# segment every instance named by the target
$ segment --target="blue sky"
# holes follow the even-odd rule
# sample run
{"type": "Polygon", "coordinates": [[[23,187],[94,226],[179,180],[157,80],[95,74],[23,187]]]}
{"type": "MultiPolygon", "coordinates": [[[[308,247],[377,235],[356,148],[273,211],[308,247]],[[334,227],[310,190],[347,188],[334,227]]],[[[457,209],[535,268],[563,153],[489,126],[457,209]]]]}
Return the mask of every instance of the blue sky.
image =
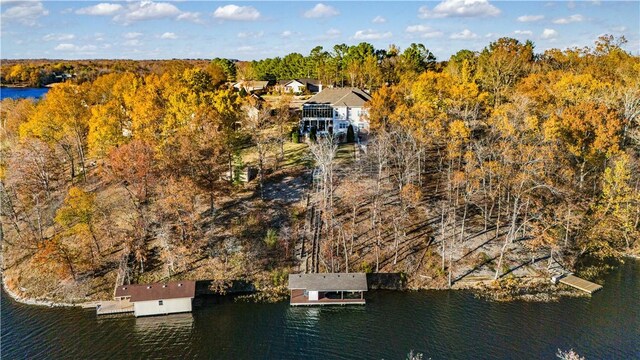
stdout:
{"type": "Polygon", "coordinates": [[[149,59],[226,57],[247,60],[286,55],[297,51],[305,55],[318,44],[329,50],[337,43],[356,44],[365,40],[378,48],[387,48],[390,43],[403,49],[413,42],[423,43],[442,61],[461,49],[480,50],[492,41],[504,36],[533,40],[538,53],[550,48],[558,48],[590,46],[601,34],[624,35],[629,41],[625,47],[634,54],[640,54],[640,1],[528,1],[448,0],[432,2],[379,1],[375,2],[307,1],[292,2],[136,1],[100,1],[93,2],[0,0],[1,14],[0,58],[53,58],[70,59],[105,58],[149,59]]]}

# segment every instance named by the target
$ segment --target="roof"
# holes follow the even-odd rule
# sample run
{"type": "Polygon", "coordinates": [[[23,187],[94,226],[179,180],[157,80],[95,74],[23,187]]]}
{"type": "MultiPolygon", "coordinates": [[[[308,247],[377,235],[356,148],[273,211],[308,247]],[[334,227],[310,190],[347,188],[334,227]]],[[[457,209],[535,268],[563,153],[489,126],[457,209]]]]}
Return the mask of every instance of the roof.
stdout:
{"type": "Polygon", "coordinates": [[[180,298],[193,298],[195,294],[195,281],[175,281],[175,282],[144,284],[121,285],[116,288],[115,297],[123,297],[130,296],[130,301],[134,302],[139,301],[158,300],[180,298]]]}
{"type": "Polygon", "coordinates": [[[238,87],[236,88],[243,87],[249,89],[263,89],[269,86],[269,81],[253,80],[249,80],[247,81],[241,81],[235,84],[234,83],[234,87],[238,87]]]}
{"type": "Polygon", "coordinates": [[[366,274],[362,273],[318,273],[316,274],[290,274],[288,289],[301,289],[317,291],[368,291],[366,274]]]}
{"type": "Polygon", "coordinates": [[[280,80],[278,83],[284,86],[286,86],[294,82],[296,82],[302,85],[307,86],[311,85],[315,86],[319,86],[321,83],[321,81],[317,79],[305,78],[300,78],[298,79],[284,80],[280,80]]]}
{"type": "Polygon", "coordinates": [[[363,107],[367,101],[371,100],[371,96],[362,90],[357,88],[327,88],[310,98],[305,104],[329,104],[333,106],[363,107]]]}
{"type": "Polygon", "coordinates": [[[321,81],[317,79],[307,78],[301,78],[299,79],[295,79],[299,82],[305,85],[306,86],[310,85],[319,86],[321,83],[321,81]]]}

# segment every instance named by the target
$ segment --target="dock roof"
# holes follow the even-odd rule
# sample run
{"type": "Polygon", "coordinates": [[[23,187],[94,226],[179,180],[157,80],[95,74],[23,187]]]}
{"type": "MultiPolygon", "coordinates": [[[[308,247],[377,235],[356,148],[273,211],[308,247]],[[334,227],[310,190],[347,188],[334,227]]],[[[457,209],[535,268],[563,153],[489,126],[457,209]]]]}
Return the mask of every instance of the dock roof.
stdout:
{"type": "Polygon", "coordinates": [[[195,281],[175,281],[175,282],[144,284],[121,285],[116,288],[115,297],[125,297],[129,296],[131,302],[141,301],[158,300],[180,298],[193,298],[195,294],[195,281]]]}
{"type": "Polygon", "coordinates": [[[316,291],[368,291],[366,274],[362,273],[318,273],[316,274],[290,274],[288,289],[302,289],[316,291]]]}

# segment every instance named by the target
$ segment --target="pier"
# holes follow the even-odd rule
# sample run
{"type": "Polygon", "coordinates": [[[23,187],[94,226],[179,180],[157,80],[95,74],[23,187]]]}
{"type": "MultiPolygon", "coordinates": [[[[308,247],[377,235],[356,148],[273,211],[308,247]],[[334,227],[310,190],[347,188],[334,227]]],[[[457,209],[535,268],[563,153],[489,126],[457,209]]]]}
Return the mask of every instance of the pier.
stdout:
{"type": "Polygon", "coordinates": [[[96,305],[96,315],[110,315],[119,314],[134,313],[134,305],[130,301],[124,300],[120,300],[116,301],[104,301],[96,305]]]}
{"type": "Polygon", "coordinates": [[[597,291],[602,289],[602,286],[598,284],[582,279],[570,273],[570,274],[562,276],[556,276],[552,278],[553,283],[559,282],[570,286],[585,292],[592,294],[597,291]]]}

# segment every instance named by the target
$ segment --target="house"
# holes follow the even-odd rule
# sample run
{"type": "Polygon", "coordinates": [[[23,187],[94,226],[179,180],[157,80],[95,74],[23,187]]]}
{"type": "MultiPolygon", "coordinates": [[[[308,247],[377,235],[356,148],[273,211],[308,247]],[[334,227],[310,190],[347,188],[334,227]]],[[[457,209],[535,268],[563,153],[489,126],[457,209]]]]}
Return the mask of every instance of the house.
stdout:
{"type": "Polygon", "coordinates": [[[291,294],[290,303],[293,306],[308,305],[364,305],[365,301],[363,296],[364,292],[368,290],[366,274],[362,273],[318,273],[314,274],[289,274],[288,288],[291,294]]]}
{"type": "Polygon", "coordinates": [[[328,133],[341,134],[346,134],[349,125],[352,125],[355,130],[359,132],[367,132],[369,128],[366,111],[363,106],[372,98],[369,94],[362,90],[357,88],[327,88],[315,95],[303,104],[302,113],[302,118],[300,124],[300,132],[304,134],[310,132],[313,127],[320,134],[328,133]]]}
{"type": "Polygon", "coordinates": [[[241,81],[234,84],[233,83],[233,87],[238,90],[244,89],[247,93],[254,94],[262,94],[266,93],[271,85],[270,81],[247,80],[245,81],[241,81]]]}
{"type": "Polygon", "coordinates": [[[133,303],[133,312],[136,317],[142,316],[163,315],[175,313],[192,312],[192,300],[195,295],[195,281],[175,281],[175,282],[144,284],[123,285],[116,287],[114,296],[116,301],[133,303]]]}
{"type": "Polygon", "coordinates": [[[317,93],[322,91],[323,87],[322,83],[318,80],[314,79],[302,78],[304,79],[295,79],[283,82],[279,82],[279,87],[281,92],[288,93],[300,94],[306,91],[310,93],[317,93]]]}

